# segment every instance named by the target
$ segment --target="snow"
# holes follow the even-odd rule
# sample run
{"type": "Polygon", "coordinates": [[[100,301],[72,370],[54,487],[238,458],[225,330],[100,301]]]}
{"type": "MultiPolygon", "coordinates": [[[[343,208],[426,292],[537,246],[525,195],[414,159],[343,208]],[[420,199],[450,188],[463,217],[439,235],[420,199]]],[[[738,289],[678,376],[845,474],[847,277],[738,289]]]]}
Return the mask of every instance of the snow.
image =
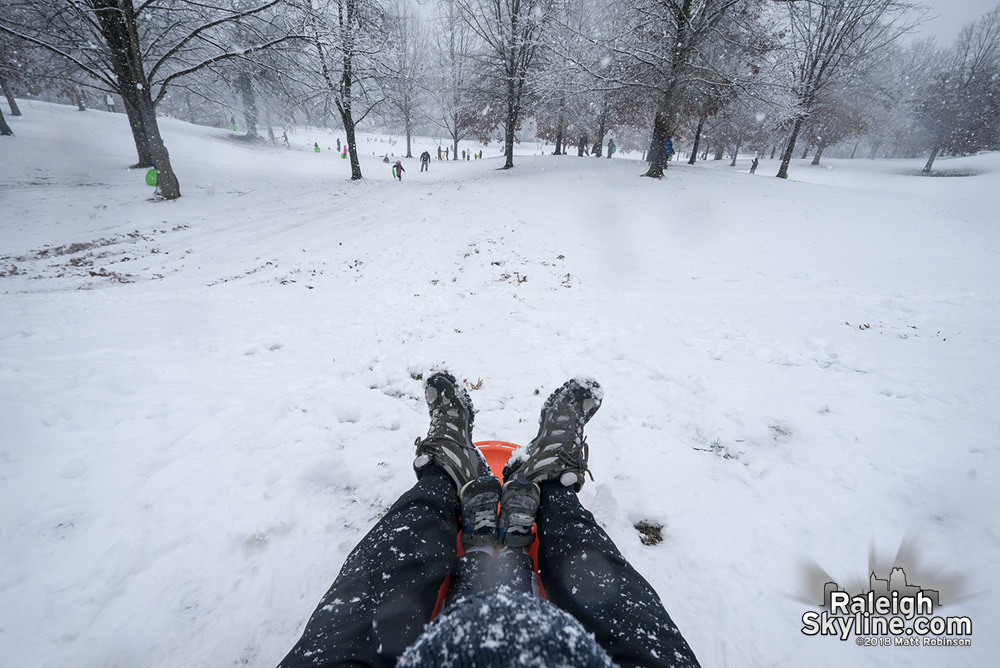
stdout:
{"type": "MultiPolygon", "coordinates": [[[[587,429],[592,472],[580,497],[659,594],[704,666],[988,666],[998,652],[996,610],[986,592],[997,582],[1000,538],[997,526],[1000,378],[998,280],[1000,153],[937,161],[935,167],[969,177],[919,178],[922,161],[794,161],[787,181],[774,178],[778,161],[765,160],[751,177],[749,159],[671,166],[662,182],[639,178],[641,162],[537,155],[552,149],[523,143],[513,171],[498,171],[500,146],[484,146],[484,160],[432,163],[424,174],[415,158],[399,184],[381,154],[406,150],[375,135],[358,135],[365,180],[349,182],[349,162],[332,150],[337,134],[298,129],[289,148],[233,141],[238,133],[161,121],[184,197],[156,204],[138,169],[125,116],[24,100],[0,148],[0,652],[10,666],[274,666],[290,648],[352,547],[412,480],[412,443],[428,426],[419,374],[444,368],[475,384],[476,438],[528,442],[547,394],[577,374],[596,378],[607,393],[587,429]],[[868,580],[870,549],[884,565],[907,539],[908,579],[943,591],[939,614],[971,617],[972,647],[867,647],[800,633],[802,613],[819,608],[824,580],[806,576],[820,566],[845,587],[868,580]],[[663,525],[664,542],[644,547],[632,525],[642,520],[663,525]]],[[[416,138],[412,153],[436,152],[437,141],[416,138]]]]}

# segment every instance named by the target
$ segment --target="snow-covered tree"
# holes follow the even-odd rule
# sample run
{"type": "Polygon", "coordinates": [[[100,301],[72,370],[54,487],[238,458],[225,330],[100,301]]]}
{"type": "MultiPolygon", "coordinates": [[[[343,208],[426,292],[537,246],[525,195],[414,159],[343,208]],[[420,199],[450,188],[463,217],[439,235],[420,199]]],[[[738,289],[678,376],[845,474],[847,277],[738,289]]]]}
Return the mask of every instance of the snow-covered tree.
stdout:
{"type": "Polygon", "coordinates": [[[954,45],[946,54],[944,64],[931,83],[922,90],[917,105],[917,114],[930,133],[931,153],[923,171],[930,174],[935,159],[942,150],[958,153],[973,152],[1000,144],[1000,6],[974,22],[964,27],[954,45]]]}
{"type": "Polygon", "coordinates": [[[593,145],[592,157],[602,157],[606,137],[612,133],[620,139],[624,137],[630,150],[639,147],[633,142],[635,126],[645,124],[645,92],[631,84],[635,81],[634,63],[617,55],[627,34],[630,16],[615,3],[602,1],[568,0],[559,4],[552,23],[553,27],[546,42],[549,74],[544,78],[553,84],[541,94],[550,106],[560,110],[556,118],[564,121],[563,132],[577,143],[577,155],[584,155],[593,145]]]}
{"type": "Polygon", "coordinates": [[[406,135],[406,158],[412,158],[412,137],[426,90],[428,40],[420,18],[404,0],[397,0],[391,8],[388,25],[390,37],[384,60],[386,71],[383,80],[383,88],[387,103],[386,116],[401,125],[406,135]]]}
{"type": "Polygon", "coordinates": [[[711,66],[702,57],[702,48],[718,36],[716,29],[722,21],[744,6],[749,10],[755,4],[754,0],[630,0],[622,6],[627,9],[632,20],[625,28],[626,32],[613,38],[619,56],[632,60],[637,84],[646,87],[656,104],[649,158],[650,166],[645,176],[661,177],[666,163],[665,147],[667,140],[673,138],[678,128],[678,115],[688,84],[698,76],[698,69],[711,66]]]}
{"type": "Polygon", "coordinates": [[[902,45],[896,45],[886,50],[876,66],[867,68],[863,75],[849,85],[856,90],[854,104],[859,107],[866,131],[864,135],[856,138],[849,157],[866,157],[870,159],[883,155],[894,157],[913,157],[923,150],[926,143],[926,134],[913,113],[916,93],[930,83],[934,73],[940,66],[941,51],[931,37],[902,45]]]}
{"type": "Polygon", "coordinates": [[[139,167],[155,166],[158,173],[158,192],[165,200],[180,197],[180,187],[157,124],[156,105],[166,94],[171,83],[218,62],[241,57],[249,51],[268,47],[295,38],[293,34],[285,31],[262,42],[232,45],[225,39],[227,26],[237,22],[269,23],[276,9],[285,0],[262,0],[258,2],[236,2],[230,6],[215,6],[192,0],[176,0],[171,3],[146,2],[136,6],[133,0],[0,0],[0,31],[58,56],[77,68],[76,85],[118,94],[123,100],[137,149],[139,167]]]}
{"type": "Polygon", "coordinates": [[[390,38],[390,27],[387,13],[377,0],[320,0],[313,2],[314,7],[309,16],[310,48],[301,63],[304,77],[305,101],[318,101],[325,117],[335,110],[344,128],[353,181],[362,178],[356,138],[356,125],[367,117],[384,99],[383,84],[387,70],[384,58],[390,38]]]}
{"type": "Polygon", "coordinates": [[[17,104],[14,91],[11,85],[11,80],[26,72],[30,66],[31,59],[25,48],[26,44],[5,33],[0,33],[0,89],[7,100],[12,116],[20,116],[21,112],[17,104]]]}
{"type": "Polygon", "coordinates": [[[878,57],[915,24],[917,17],[914,4],[905,0],[796,0],[787,4],[787,48],[793,64],[788,74],[799,105],[777,175],[781,178],[786,178],[798,135],[810,114],[814,111],[825,89],[878,57]]]}
{"type": "Polygon", "coordinates": [[[453,153],[457,155],[459,142],[470,136],[472,123],[479,110],[475,108],[472,98],[474,71],[474,62],[470,56],[478,50],[478,38],[463,18],[456,0],[439,0],[435,17],[435,27],[433,31],[432,52],[428,85],[430,96],[428,115],[430,122],[444,131],[452,143],[453,153]]]}
{"type": "Polygon", "coordinates": [[[714,32],[714,39],[705,41],[699,48],[700,59],[692,64],[693,77],[684,87],[685,92],[679,111],[679,131],[687,127],[693,144],[688,163],[693,165],[697,159],[702,134],[710,118],[712,139],[720,160],[727,146],[733,147],[734,162],[740,147],[748,144],[760,149],[764,145],[769,129],[785,115],[788,104],[778,77],[781,54],[778,50],[777,29],[766,12],[756,5],[740,5],[721,19],[714,32]]]}
{"type": "Polygon", "coordinates": [[[481,47],[472,56],[479,67],[480,83],[478,87],[481,93],[492,93],[494,113],[481,115],[483,119],[501,118],[504,132],[505,170],[513,167],[513,148],[516,132],[522,119],[523,107],[529,87],[529,77],[533,72],[541,47],[541,36],[551,10],[553,0],[455,0],[468,26],[481,38],[481,47]]]}
{"type": "Polygon", "coordinates": [[[865,91],[857,87],[831,87],[825,89],[818,100],[805,128],[810,144],[817,148],[811,165],[819,165],[823,153],[826,148],[850,138],[864,134],[867,130],[866,112],[864,95],[865,91]]]}

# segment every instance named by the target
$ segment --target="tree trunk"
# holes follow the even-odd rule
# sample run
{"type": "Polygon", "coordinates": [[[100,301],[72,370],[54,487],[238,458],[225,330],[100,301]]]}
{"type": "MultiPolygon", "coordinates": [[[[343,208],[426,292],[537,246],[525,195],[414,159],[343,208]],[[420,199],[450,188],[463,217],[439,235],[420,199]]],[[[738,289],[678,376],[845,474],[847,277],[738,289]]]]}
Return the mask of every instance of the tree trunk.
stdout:
{"type": "Polygon", "coordinates": [[[806,159],[808,156],[808,152],[812,145],[808,144],[805,147],[805,148],[801,157],[802,159],[806,159]]]}
{"type": "Polygon", "coordinates": [[[516,111],[514,83],[513,80],[508,80],[507,91],[507,112],[505,122],[505,136],[504,141],[505,163],[502,169],[506,170],[513,167],[513,155],[514,135],[516,123],[516,111]]]}
{"type": "Polygon", "coordinates": [[[853,149],[851,154],[850,159],[855,159],[855,156],[858,148],[860,144],[860,140],[858,140],[855,145],[853,149]]]}
{"type": "Polygon", "coordinates": [[[112,54],[113,65],[120,93],[126,106],[141,165],[146,156],[157,170],[157,191],[163,199],[175,199],[181,196],[178,180],[172,169],[168,153],[159,131],[149,83],[146,78],[138,35],[135,12],[132,0],[90,0],[96,11],[102,35],[112,54]],[[143,147],[148,151],[148,156],[143,155],[143,147]]]}
{"type": "Polygon", "coordinates": [[[555,144],[555,150],[553,155],[559,155],[568,154],[568,146],[564,148],[564,128],[565,124],[563,108],[566,102],[562,101],[559,114],[557,122],[557,132],[555,144]]]}
{"type": "Polygon", "coordinates": [[[130,90],[120,90],[132,133],[137,152],[138,161],[131,168],[148,168],[153,167],[153,158],[149,143],[145,133],[139,109],[140,103],[134,87],[130,90]]]}
{"type": "Polygon", "coordinates": [[[359,180],[363,178],[360,166],[356,141],[355,124],[349,113],[344,120],[345,131],[352,176],[350,180],[359,180]]]}
{"type": "Polygon", "coordinates": [[[87,111],[87,109],[83,93],[80,89],[75,89],[74,92],[75,101],[77,105],[79,111],[87,111]]]}
{"type": "Polygon", "coordinates": [[[258,133],[257,134],[258,111],[251,80],[248,74],[244,72],[240,72],[237,79],[237,87],[241,95],[243,106],[245,122],[248,129],[246,134],[256,137],[258,133]]]}
{"type": "Polygon", "coordinates": [[[694,138],[694,141],[690,157],[687,164],[694,165],[697,160],[697,155],[699,148],[700,140],[704,125],[707,120],[707,114],[703,114],[699,119],[694,138]]]}
{"type": "Polygon", "coordinates": [[[352,56],[344,53],[343,60],[343,73],[341,81],[341,88],[343,92],[342,102],[338,100],[337,105],[345,131],[351,169],[351,180],[359,180],[363,178],[360,165],[356,143],[355,124],[352,113],[351,97],[352,79],[352,56]]]}
{"type": "Polygon", "coordinates": [[[406,146],[406,153],[405,157],[412,160],[412,121],[408,112],[405,118],[406,146]]]}
{"type": "Polygon", "coordinates": [[[716,152],[714,156],[714,160],[721,161],[724,155],[725,148],[725,144],[721,144],[716,148],[716,152]]]}
{"type": "Polygon", "coordinates": [[[879,149],[882,143],[877,141],[873,144],[869,153],[868,159],[875,159],[877,155],[879,149]]]}
{"type": "Polygon", "coordinates": [[[0,76],[0,88],[2,88],[3,93],[7,100],[10,107],[10,112],[12,116],[20,116],[22,115],[16,102],[14,94],[7,81],[4,77],[0,76]]]}
{"type": "Polygon", "coordinates": [[[731,167],[736,165],[737,159],[738,154],[741,147],[741,140],[736,143],[734,151],[732,160],[730,165],[731,167]]]}
{"type": "Polygon", "coordinates": [[[170,163],[169,155],[159,131],[154,104],[148,93],[148,87],[143,90],[143,108],[141,112],[146,136],[148,140],[153,161],[157,174],[157,192],[162,199],[178,199],[181,195],[179,183],[170,163]]]}
{"type": "Polygon", "coordinates": [[[505,129],[504,148],[505,162],[502,168],[503,170],[513,168],[513,155],[514,135],[512,117],[509,117],[505,122],[505,129]]]}
{"type": "Polygon", "coordinates": [[[796,118],[791,135],[785,150],[783,153],[781,162],[778,173],[775,175],[779,178],[787,178],[787,172],[794,149],[796,140],[802,126],[804,118],[800,116],[796,118]]]}
{"type": "Polygon", "coordinates": [[[189,117],[189,121],[191,124],[195,124],[195,117],[191,100],[190,90],[185,91],[185,100],[189,117]]]}
{"type": "Polygon", "coordinates": [[[0,109],[0,136],[11,136],[15,135],[7,123],[3,114],[2,109],[0,109]]]}
{"type": "Polygon", "coordinates": [[[815,166],[819,165],[822,154],[825,148],[825,144],[820,143],[817,147],[817,151],[811,164],[815,166]]]}
{"type": "Polygon", "coordinates": [[[649,170],[643,175],[652,178],[662,178],[664,169],[665,159],[666,141],[669,137],[670,131],[669,125],[668,112],[661,109],[656,112],[650,150],[649,170]]]}
{"type": "Polygon", "coordinates": [[[922,174],[931,174],[933,164],[940,150],[940,146],[935,146],[933,149],[929,158],[922,170],[922,174]]]}
{"type": "MultiPolygon", "coordinates": [[[[353,74],[352,65],[353,52],[349,49],[342,52],[342,72],[339,81],[335,84],[331,77],[322,42],[317,39],[314,44],[320,59],[322,70],[322,75],[327,85],[329,95],[333,97],[345,131],[351,169],[351,180],[362,180],[362,175],[356,142],[355,123],[353,116],[351,99],[352,99],[353,74]]],[[[352,26],[354,7],[353,3],[347,2],[347,19],[343,25],[352,26]]]]}
{"type": "Polygon", "coordinates": [[[770,159],[774,159],[775,155],[777,151],[777,144],[774,144],[772,147],[769,160],[770,159]]]}

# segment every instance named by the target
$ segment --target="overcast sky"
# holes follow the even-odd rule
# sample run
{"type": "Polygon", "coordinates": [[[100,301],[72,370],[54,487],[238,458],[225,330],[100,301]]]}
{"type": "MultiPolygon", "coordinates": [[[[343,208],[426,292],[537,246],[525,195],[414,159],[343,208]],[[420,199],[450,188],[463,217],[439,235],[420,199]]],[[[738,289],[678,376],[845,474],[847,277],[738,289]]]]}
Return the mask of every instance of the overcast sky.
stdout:
{"type": "Polygon", "coordinates": [[[933,18],[920,28],[917,37],[933,36],[943,45],[950,45],[958,35],[963,26],[974,21],[987,12],[997,7],[999,0],[921,0],[922,4],[930,8],[929,15],[933,18]]]}

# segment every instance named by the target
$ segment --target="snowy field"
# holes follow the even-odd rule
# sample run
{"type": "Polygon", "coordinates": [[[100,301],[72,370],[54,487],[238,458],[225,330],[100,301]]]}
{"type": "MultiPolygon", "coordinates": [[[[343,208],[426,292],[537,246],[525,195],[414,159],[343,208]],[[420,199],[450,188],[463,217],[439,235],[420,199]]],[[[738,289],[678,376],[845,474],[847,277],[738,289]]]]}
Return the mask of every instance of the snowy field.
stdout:
{"type": "MultiPolygon", "coordinates": [[[[537,144],[521,145],[514,170],[502,172],[498,145],[486,146],[484,161],[432,162],[426,174],[410,159],[402,183],[394,182],[379,156],[403,148],[360,134],[365,180],[350,183],[348,162],[332,151],[337,134],[298,130],[289,148],[237,143],[232,132],[161,121],[184,197],[155,204],[139,170],[125,116],[24,101],[22,118],[7,117],[16,135],[0,143],[0,664],[36,668],[274,666],[290,648],[353,545],[412,481],[412,443],[428,426],[419,374],[445,368],[475,384],[476,438],[530,441],[544,396],[574,374],[592,375],[606,387],[605,403],[588,427],[593,476],[580,496],[659,594],[705,667],[988,666],[1000,652],[994,587],[1000,573],[1000,415],[1000,226],[1000,153],[936,162],[939,171],[973,176],[917,177],[922,161],[794,161],[788,181],[774,178],[776,159],[748,175],[749,160],[672,165],[662,182],[641,179],[642,162],[541,155],[537,144]],[[941,615],[971,617],[972,647],[868,647],[800,633],[802,615],[822,603],[822,569],[852,591],[868,580],[870,549],[883,578],[903,542],[909,582],[941,590],[941,615]],[[644,547],[633,525],[642,520],[663,525],[663,543],[644,547]]],[[[413,155],[438,144],[416,141],[413,155]]]]}

